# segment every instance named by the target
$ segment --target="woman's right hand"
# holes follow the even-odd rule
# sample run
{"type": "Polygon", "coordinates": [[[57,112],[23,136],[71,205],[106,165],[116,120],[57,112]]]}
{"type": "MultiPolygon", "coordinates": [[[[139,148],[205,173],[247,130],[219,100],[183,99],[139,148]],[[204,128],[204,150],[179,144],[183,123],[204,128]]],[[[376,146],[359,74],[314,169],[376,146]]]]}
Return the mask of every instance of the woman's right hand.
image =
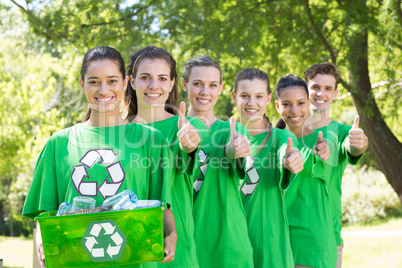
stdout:
{"type": "Polygon", "coordinates": [[[226,146],[226,156],[230,159],[232,159],[245,158],[249,156],[251,151],[250,142],[246,136],[238,133],[235,128],[235,121],[234,117],[230,117],[230,139],[226,146]]]}
{"type": "Polygon", "coordinates": [[[293,141],[291,137],[288,137],[286,153],[283,163],[283,166],[291,172],[291,173],[296,174],[303,170],[304,163],[301,155],[299,150],[295,148],[291,148],[293,147],[293,141]]]}
{"type": "Polygon", "coordinates": [[[41,232],[39,223],[37,221],[36,223],[36,241],[37,257],[40,264],[41,268],[45,268],[46,267],[45,258],[43,247],[41,232]]]}
{"type": "Polygon", "coordinates": [[[325,161],[329,159],[330,155],[330,149],[327,143],[323,138],[323,134],[320,130],[316,144],[313,151],[315,155],[319,157],[322,161],[325,161]]]}

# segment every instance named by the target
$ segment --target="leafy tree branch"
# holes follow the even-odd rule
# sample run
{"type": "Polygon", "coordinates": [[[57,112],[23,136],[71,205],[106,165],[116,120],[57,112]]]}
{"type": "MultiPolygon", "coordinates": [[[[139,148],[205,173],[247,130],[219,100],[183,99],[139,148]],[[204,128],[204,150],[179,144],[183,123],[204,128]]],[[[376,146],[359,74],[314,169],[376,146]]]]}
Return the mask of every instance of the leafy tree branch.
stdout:
{"type": "MultiPolygon", "coordinates": [[[[303,0],[303,4],[306,10],[306,13],[308,17],[309,21],[314,32],[315,33],[330,55],[331,61],[336,64],[337,60],[337,57],[332,47],[317,25],[315,21],[309,4],[309,0],[303,0]]],[[[341,83],[348,91],[352,91],[350,86],[345,80],[341,79],[341,83]]],[[[338,25],[331,31],[335,31],[336,28],[339,27],[339,23],[338,25]]],[[[329,36],[333,33],[331,32],[330,32],[329,36]]]]}

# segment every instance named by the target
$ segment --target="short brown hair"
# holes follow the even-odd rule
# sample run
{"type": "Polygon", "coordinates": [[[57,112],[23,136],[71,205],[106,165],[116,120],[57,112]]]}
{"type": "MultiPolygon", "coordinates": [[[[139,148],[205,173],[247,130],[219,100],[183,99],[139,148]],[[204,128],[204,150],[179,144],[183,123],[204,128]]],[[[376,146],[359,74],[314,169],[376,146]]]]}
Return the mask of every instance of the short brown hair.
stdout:
{"type": "Polygon", "coordinates": [[[305,80],[308,85],[309,80],[312,79],[318,74],[333,75],[336,81],[335,88],[336,89],[338,84],[341,80],[340,73],[336,65],[332,63],[326,62],[324,63],[314,64],[305,71],[305,80]]]}

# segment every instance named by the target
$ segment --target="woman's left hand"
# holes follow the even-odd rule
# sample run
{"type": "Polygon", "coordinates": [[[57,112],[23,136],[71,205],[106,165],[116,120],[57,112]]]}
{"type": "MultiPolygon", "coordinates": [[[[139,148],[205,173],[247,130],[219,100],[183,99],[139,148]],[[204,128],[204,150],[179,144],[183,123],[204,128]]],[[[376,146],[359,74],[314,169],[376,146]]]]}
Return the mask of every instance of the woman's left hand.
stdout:
{"type": "Polygon", "coordinates": [[[177,234],[175,233],[173,234],[168,235],[170,236],[166,236],[164,240],[165,246],[164,250],[165,256],[163,261],[161,261],[162,263],[166,262],[170,262],[174,260],[175,254],[176,245],[177,241],[177,234]]]}
{"type": "Polygon", "coordinates": [[[162,263],[169,262],[173,261],[174,260],[177,241],[177,234],[176,230],[174,217],[172,211],[169,209],[165,209],[163,213],[164,225],[164,234],[165,232],[164,243],[165,245],[164,250],[165,256],[163,261],[161,261],[162,263]]]}

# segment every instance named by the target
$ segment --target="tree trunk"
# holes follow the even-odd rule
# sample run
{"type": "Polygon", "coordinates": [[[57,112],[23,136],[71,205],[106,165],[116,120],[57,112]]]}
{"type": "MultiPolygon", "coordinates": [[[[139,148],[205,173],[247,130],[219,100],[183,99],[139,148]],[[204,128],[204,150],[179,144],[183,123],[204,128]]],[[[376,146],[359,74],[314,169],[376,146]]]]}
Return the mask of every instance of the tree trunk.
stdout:
{"type": "Polygon", "coordinates": [[[365,132],[369,140],[369,147],[371,152],[381,171],[382,171],[402,202],[402,175],[399,169],[402,162],[402,145],[394,135],[386,124],[376,103],[371,86],[368,67],[368,36],[367,29],[363,28],[358,32],[356,31],[348,40],[350,50],[348,56],[350,65],[349,74],[352,95],[360,118],[360,123],[365,132]]]}

